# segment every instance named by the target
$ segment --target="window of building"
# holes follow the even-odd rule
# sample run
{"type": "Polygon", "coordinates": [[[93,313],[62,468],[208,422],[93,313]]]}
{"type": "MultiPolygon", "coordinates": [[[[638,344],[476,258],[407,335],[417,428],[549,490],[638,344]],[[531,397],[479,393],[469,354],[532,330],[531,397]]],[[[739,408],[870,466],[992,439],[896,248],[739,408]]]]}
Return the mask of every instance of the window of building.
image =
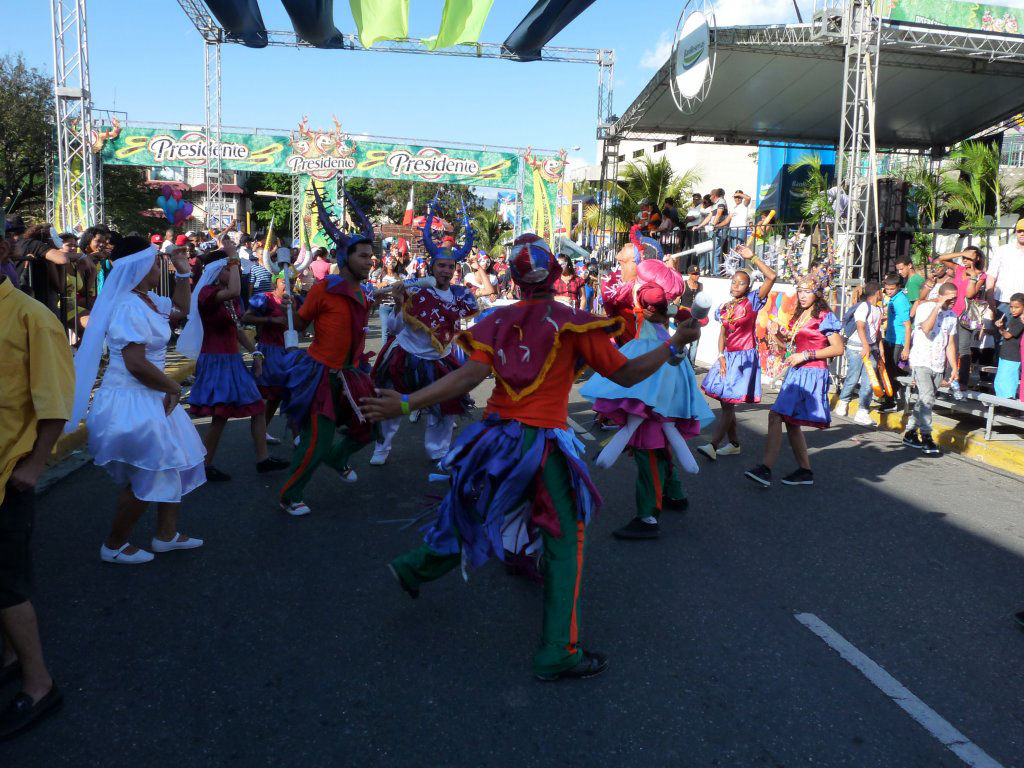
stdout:
{"type": "Polygon", "coordinates": [[[616,157],[618,162],[623,162],[625,159],[625,154],[620,154],[616,157]]]}
{"type": "Polygon", "coordinates": [[[642,157],[644,153],[643,149],[637,149],[632,152],[632,158],[637,158],[642,157]]]}
{"type": "Polygon", "coordinates": [[[664,151],[666,148],[666,142],[659,142],[654,145],[653,150],[655,153],[664,151]]]}

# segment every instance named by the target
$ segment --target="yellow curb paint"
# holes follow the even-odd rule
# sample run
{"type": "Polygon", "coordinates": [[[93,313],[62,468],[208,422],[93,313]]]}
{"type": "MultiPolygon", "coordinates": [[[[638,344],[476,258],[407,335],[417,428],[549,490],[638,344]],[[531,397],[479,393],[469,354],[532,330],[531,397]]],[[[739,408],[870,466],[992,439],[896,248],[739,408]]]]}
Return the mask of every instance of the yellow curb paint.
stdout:
{"type": "MultiPolygon", "coordinates": [[[[1020,443],[1000,440],[986,441],[983,435],[969,434],[961,429],[933,422],[932,433],[933,440],[944,450],[957,453],[998,469],[1019,475],[1024,477],[1024,441],[1020,443]]],[[[869,410],[869,416],[875,424],[886,430],[900,433],[904,431],[904,412],[884,414],[869,410]]],[[[855,400],[850,402],[847,417],[853,417],[859,408],[859,403],[855,400]]],[[[830,406],[834,407],[839,398],[834,396],[830,398],[830,406]]]]}
{"type": "MultiPolygon", "coordinates": [[[[49,462],[51,466],[61,461],[74,451],[85,445],[87,441],[87,430],[83,421],[75,431],[61,436],[55,445],[49,462]]],[[[183,362],[172,364],[165,369],[165,373],[176,382],[180,383],[195,371],[195,361],[188,360],[183,362]]]]}

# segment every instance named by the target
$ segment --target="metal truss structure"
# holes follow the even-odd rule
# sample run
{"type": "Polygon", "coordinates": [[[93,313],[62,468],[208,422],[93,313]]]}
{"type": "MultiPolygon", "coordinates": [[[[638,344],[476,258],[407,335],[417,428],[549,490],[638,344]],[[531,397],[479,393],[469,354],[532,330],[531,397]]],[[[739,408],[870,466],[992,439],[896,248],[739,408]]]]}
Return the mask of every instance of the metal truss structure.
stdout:
{"type": "Polygon", "coordinates": [[[50,0],[51,11],[54,75],[57,186],[50,177],[54,169],[50,166],[46,167],[48,195],[47,210],[58,228],[64,230],[83,229],[102,219],[101,172],[91,150],[92,138],[92,110],[90,88],[85,0],[50,0]]]}

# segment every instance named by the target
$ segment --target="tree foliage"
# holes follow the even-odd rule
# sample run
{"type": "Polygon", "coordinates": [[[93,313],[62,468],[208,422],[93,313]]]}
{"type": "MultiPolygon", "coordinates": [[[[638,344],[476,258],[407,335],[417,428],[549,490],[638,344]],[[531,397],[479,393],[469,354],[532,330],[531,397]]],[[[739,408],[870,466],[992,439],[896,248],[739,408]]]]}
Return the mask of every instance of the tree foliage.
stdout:
{"type": "Polygon", "coordinates": [[[53,144],[54,105],[51,78],[26,64],[22,54],[0,56],[0,206],[9,211],[16,211],[41,219],[45,203],[45,179],[47,150],[53,144]]]}
{"type": "MultiPolygon", "coordinates": [[[[690,169],[681,173],[676,172],[664,156],[656,161],[645,155],[636,162],[628,164],[623,170],[617,182],[608,189],[614,200],[608,210],[608,224],[617,231],[624,231],[633,224],[640,210],[640,201],[649,200],[660,209],[667,197],[673,197],[678,202],[689,197],[691,192],[702,179],[697,169],[690,169]]],[[[584,211],[584,221],[589,225],[595,214],[584,211]]]]}
{"type": "Polygon", "coordinates": [[[171,226],[166,220],[143,216],[142,211],[156,207],[156,199],[161,192],[145,186],[146,171],[141,167],[108,165],[103,168],[104,208],[107,223],[121,233],[138,232],[143,233],[161,231],[171,226]]]}
{"type": "Polygon", "coordinates": [[[472,223],[474,231],[474,242],[477,247],[494,257],[500,254],[507,243],[512,239],[512,229],[502,221],[497,211],[492,209],[480,209],[473,218],[472,223]]]}
{"type": "Polygon", "coordinates": [[[812,227],[819,225],[823,220],[834,216],[833,206],[828,196],[829,180],[823,168],[820,154],[806,154],[787,167],[790,172],[805,172],[805,179],[793,187],[793,193],[800,201],[800,209],[803,220],[812,227]]]}
{"type": "Polygon", "coordinates": [[[292,200],[288,196],[283,198],[258,196],[254,193],[258,191],[267,191],[290,196],[292,189],[292,175],[281,173],[261,172],[250,174],[246,182],[246,192],[252,202],[252,215],[255,231],[266,231],[273,219],[275,233],[290,237],[292,200]]]}

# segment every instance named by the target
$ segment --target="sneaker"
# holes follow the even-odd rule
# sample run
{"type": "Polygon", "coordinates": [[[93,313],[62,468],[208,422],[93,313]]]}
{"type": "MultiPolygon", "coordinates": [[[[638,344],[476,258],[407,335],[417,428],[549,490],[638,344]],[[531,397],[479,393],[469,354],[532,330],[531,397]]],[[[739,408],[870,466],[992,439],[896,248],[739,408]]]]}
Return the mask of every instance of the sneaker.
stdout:
{"type": "Polygon", "coordinates": [[[788,485],[813,485],[813,471],[803,468],[799,468],[781,479],[781,483],[788,485]]]}
{"type": "Polygon", "coordinates": [[[663,507],[666,509],[680,512],[684,512],[688,509],[689,503],[688,498],[675,499],[665,498],[663,501],[663,507]]]}
{"type": "Polygon", "coordinates": [[[868,409],[862,408],[855,414],[852,420],[854,423],[863,426],[874,426],[874,423],[868,414],[868,409]]]}
{"type": "Polygon", "coordinates": [[[257,462],[256,467],[258,473],[264,473],[276,471],[290,467],[290,462],[274,456],[270,456],[262,461],[257,462]]]}
{"type": "Polygon", "coordinates": [[[741,451],[741,448],[739,444],[727,443],[716,450],[718,456],[740,455],[741,451]]]}
{"type": "Polygon", "coordinates": [[[226,482],[231,480],[231,476],[223,472],[211,465],[205,467],[205,471],[206,479],[211,482],[226,482]]]}
{"type": "Polygon", "coordinates": [[[374,450],[373,454],[369,462],[370,465],[375,466],[380,466],[385,464],[389,456],[390,449],[384,449],[378,446],[374,450]]]}
{"type": "Polygon", "coordinates": [[[763,464],[755,467],[745,472],[745,476],[765,487],[770,487],[772,482],[771,479],[771,470],[763,464]]]}
{"type": "Polygon", "coordinates": [[[712,444],[708,443],[697,447],[697,451],[712,461],[717,460],[717,452],[715,448],[712,444]]]}
{"type": "Polygon", "coordinates": [[[342,480],[347,483],[355,483],[358,479],[356,472],[350,467],[346,467],[339,471],[339,474],[342,480]]]}
{"type": "Polygon", "coordinates": [[[410,598],[415,599],[419,597],[419,590],[417,586],[409,585],[400,575],[392,563],[387,563],[386,567],[402,589],[410,598]]]}
{"type": "Polygon", "coordinates": [[[585,679],[599,675],[607,669],[609,663],[607,655],[583,650],[580,663],[568,670],[551,674],[535,674],[536,679],[545,682],[553,682],[564,679],[585,679]]]}
{"type": "Polygon", "coordinates": [[[904,435],[902,441],[903,445],[920,450],[923,449],[923,443],[919,437],[916,429],[910,429],[904,435]]]}
{"type": "Polygon", "coordinates": [[[54,682],[50,691],[37,702],[33,702],[32,698],[27,693],[19,692],[6,708],[0,712],[0,741],[5,741],[29,730],[48,716],[59,709],[63,702],[62,693],[54,682]]]}
{"type": "Polygon", "coordinates": [[[645,522],[637,518],[633,518],[627,525],[613,531],[613,537],[620,539],[633,540],[658,538],[660,535],[660,528],[658,522],[650,523],[645,522]]]}
{"type": "Polygon", "coordinates": [[[883,414],[894,413],[899,410],[897,403],[894,401],[885,403],[880,407],[879,412],[883,414]]]}
{"type": "Polygon", "coordinates": [[[311,509],[303,501],[299,501],[295,502],[280,502],[280,508],[288,514],[292,516],[304,516],[311,513],[311,509]]]}
{"type": "Polygon", "coordinates": [[[839,399],[833,411],[833,415],[843,417],[847,415],[849,404],[850,401],[839,399]]]}
{"type": "Polygon", "coordinates": [[[280,445],[281,440],[266,432],[265,439],[267,445],[280,445]]]}
{"type": "Polygon", "coordinates": [[[921,448],[925,455],[941,455],[941,451],[934,442],[930,434],[926,435],[923,435],[921,439],[921,448]]]}
{"type": "Polygon", "coordinates": [[[411,412],[409,416],[409,420],[412,424],[418,422],[421,416],[422,412],[419,410],[411,412]]]}

